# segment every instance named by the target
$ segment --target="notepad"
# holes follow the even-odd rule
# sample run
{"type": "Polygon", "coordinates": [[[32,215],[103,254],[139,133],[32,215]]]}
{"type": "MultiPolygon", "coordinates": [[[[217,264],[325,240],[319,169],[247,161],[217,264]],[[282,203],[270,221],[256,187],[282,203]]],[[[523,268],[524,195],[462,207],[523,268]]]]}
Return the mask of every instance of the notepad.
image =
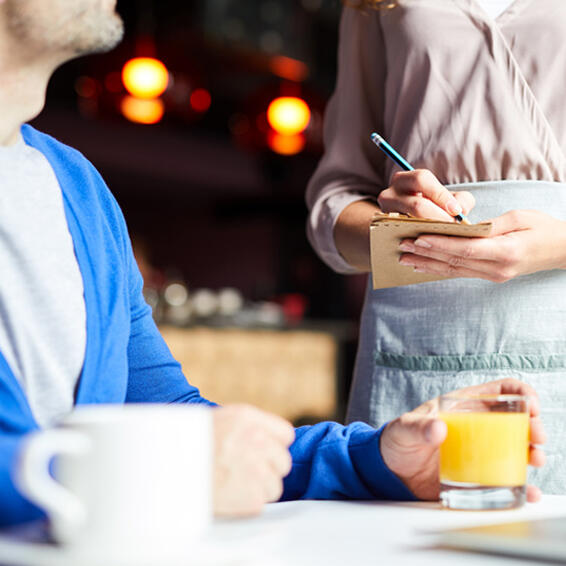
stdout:
{"type": "Polygon", "coordinates": [[[489,221],[476,224],[463,224],[410,217],[402,214],[394,213],[387,214],[375,213],[370,228],[370,241],[373,288],[377,289],[401,286],[433,281],[450,278],[443,276],[416,272],[412,266],[404,266],[398,263],[401,253],[399,246],[401,240],[408,238],[415,238],[423,234],[438,234],[465,237],[489,237],[493,225],[489,221]]]}

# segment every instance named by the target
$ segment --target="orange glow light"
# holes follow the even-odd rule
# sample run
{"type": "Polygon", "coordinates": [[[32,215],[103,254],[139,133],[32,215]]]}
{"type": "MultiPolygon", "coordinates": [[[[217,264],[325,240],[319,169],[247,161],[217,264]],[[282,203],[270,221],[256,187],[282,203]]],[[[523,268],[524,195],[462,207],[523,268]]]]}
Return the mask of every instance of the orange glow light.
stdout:
{"type": "Polygon", "coordinates": [[[211,104],[211,95],[206,89],[202,88],[196,88],[192,93],[190,97],[190,103],[192,108],[197,112],[206,112],[209,108],[211,104]]]}
{"type": "Polygon", "coordinates": [[[268,144],[272,151],[281,155],[294,155],[302,151],[305,145],[305,138],[303,134],[285,135],[274,132],[270,132],[267,139],[268,144]]]}
{"type": "Polygon", "coordinates": [[[158,122],[162,119],[164,112],[164,105],[162,99],[142,99],[130,96],[126,96],[122,99],[120,107],[122,114],[130,121],[143,124],[154,124],[158,122]]]}
{"type": "Polygon", "coordinates": [[[305,130],[309,123],[311,114],[310,109],[305,101],[296,97],[280,97],[273,100],[269,105],[267,112],[267,119],[270,125],[277,133],[289,136],[301,133],[305,130]]]}
{"type": "Polygon", "coordinates": [[[309,70],[307,65],[301,61],[284,56],[279,55],[272,58],[269,65],[271,72],[278,76],[285,79],[298,82],[305,80],[309,74],[309,70]]]}
{"type": "Polygon", "coordinates": [[[157,59],[145,57],[140,57],[129,60],[124,66],[122,70],[122,82],[129,93],[134,96],[140,98],[149,99],[158,97],[166,90],[169,81],[169,77],[167,69],[163,63],[157,59]]]}

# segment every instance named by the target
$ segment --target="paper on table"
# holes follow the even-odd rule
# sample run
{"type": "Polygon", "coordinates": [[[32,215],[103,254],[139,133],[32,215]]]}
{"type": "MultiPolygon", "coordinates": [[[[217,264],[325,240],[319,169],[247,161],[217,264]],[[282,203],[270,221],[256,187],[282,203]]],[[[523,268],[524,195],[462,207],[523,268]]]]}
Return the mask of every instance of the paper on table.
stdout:
{"type": "Polygon", "coordinates": [[[399,264],[399,259],[401,252],[398,247],[401,240],[408,238],[415,238],[422,234],[438,234],[465,237],[487,237],[491,234],[492,223],[484,222],[470,225],[416,218],[394,213],[390,214],[376,213],[370,227],[371,264],[374,289],[393,287],[450,278],[442,276],[415,272],[413,267],[399,264]]]}

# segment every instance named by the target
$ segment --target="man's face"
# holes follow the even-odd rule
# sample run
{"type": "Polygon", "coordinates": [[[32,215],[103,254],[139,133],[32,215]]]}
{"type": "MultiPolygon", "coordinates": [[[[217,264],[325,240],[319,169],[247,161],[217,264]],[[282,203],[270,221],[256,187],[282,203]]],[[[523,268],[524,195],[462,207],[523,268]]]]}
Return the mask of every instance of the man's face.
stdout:
{"type": "Polygon", "coordinates": [[[72,57],[90,53],[109,51],[121,40],[123,33],[123,24],[115,9],[116,0],[3,0],[3,4],[8,32],[16,39],[23,49],[35,52],[60,52],[72,57]]]}

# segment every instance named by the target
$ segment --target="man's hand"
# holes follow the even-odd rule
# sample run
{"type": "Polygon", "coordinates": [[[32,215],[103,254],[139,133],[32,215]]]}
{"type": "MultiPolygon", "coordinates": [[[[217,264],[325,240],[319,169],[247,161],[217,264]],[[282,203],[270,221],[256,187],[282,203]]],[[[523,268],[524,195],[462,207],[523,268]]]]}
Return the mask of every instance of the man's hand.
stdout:
{"type": "Polygon", "coordinates": [[[417,271],[452,277],[465,277],[480,278],[499,283],[505,282],[518,276],[545,270],[566,268],[566,223],[541,212],[530,210],[515,210],[491,220],[493,226],[491,236],[487,238],[465,238],[435,235],[422,235],[415,240],[409,239],[401,242],[400,249],[403,253],[400,259],[401,264],[411,266],[417,271]]]}
{"type": "MultiPolygon", "coordinates": [[[[417,498],[425,500],[437,500],[439,496],[438,451],[440,444],[444,441],[447,431],[445,423],[437,418],[438,408],[438,399],[428,402],[390,422],[385,429],[381,438],[381,452],[385,463],[405,484],[417,498]]],[[[545,434],[539,418],[539,406],[537,394],[532,387],[514,379],[505,379],[463,389],[456,393],[485,394],[514,394],[527,395],[531,398],[530,409],[530,449],[529,462],[531,466],[540,467],[545,463],[544,453],[536,446],[545,443],[545,434]]],[[[540,498],[540,490],[532,485],[527,487],[527,501],[534,502],[540,498]]]]}
{"type": "Polygon", "coordinates": [[[214,511],[217,516],[246,516],[258,514],[265,503],[278,500],[282,494],[283,486],[282,479],[291,471],[291,458],[288,448],[295,438],[294,428],[282,418],[245,405],[233,405],[220,408],[214,410],[214,511]]]}
{"type": "Polygon", "coordinates": [[[419,218],[426,218],[444,221],[453,221],[453,216],[460,214],[467,215],[476,203],[472,194],[466,191],[452,192],[442,185],[431,171],[423,169],[406,172],[398,172],[393,175],[391,185],[380,193],[377,199],[381,210],[386,213],[393,212],[398,212],[419,218]]]}

